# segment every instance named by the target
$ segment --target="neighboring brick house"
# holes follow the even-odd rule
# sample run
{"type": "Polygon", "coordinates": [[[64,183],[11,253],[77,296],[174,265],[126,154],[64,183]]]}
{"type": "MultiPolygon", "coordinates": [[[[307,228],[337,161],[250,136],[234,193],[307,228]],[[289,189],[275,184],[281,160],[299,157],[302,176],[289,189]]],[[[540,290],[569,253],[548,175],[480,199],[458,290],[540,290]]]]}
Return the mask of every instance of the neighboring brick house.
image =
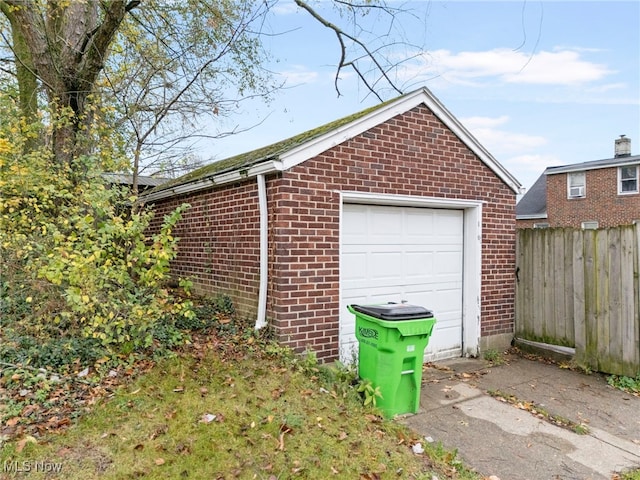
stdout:
{"type": "Polygon", "coordinates": [[[198,291],[229,294],[242,314],[257,317],[256,326],[270,325],[280,342],[301,351],[311,348],[323,362],[339,358],[349,362],[356,347],[354,319],[346,305],[407,301],[434,310],[437,321],[426,355],[432,359],[478,354],[482,349],[507,346],[513,337],[515,249],[515,200],[521,184],[490,155],[427,89],[420,89],[390,101],[275,144],[211,164],[157,188],[142,198],[156,211],[155,230],[165,214],[185,202],[191,206],[173,232],[180,238],[178,258],[172,263],[172,274],[190,278],[198,291]]]}
{"type": "Polygon", "coordinates": [[[547,168],[516,206],[517,228],[573,227],[578,228],[603,228],[633,223],[640,220],[640,155],[631,156],[630,140],[623,135],[615,143],[615,154],[613,158],[547,168]]]}

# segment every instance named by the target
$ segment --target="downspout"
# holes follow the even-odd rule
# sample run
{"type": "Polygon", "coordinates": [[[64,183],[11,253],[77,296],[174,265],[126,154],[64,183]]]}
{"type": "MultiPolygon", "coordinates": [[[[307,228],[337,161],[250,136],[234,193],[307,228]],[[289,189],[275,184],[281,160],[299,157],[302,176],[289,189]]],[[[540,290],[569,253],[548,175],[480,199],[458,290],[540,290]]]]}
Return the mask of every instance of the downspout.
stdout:
{"type": "Polygon", "coordinates": [[[260,229],[260,268],[259,291],[257,316],[255,325],[255,329],[259,330],[267,325],[266,316],[267,291],[268,283],[268,213],[267,208],[266,185],[264,174],[257,174],[257,180],[259,201],[260,229]]]}

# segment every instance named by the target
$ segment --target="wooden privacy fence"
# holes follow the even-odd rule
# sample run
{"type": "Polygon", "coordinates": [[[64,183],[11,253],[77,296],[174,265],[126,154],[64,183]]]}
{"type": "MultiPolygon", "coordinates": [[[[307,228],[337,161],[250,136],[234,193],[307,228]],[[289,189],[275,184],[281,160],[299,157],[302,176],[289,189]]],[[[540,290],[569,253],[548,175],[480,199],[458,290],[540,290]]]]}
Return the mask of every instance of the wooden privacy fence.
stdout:
{"type": "Polygon", "coordinates": [[[638,224],[605,229],[583,230],[564,228],[542,229],[523,229],[517,231],[516,248],[517,274],[515,334],[518,338],[575,348],[575,359],[579,364],[601,372],[635,377],[640,374],[639,281],[639,239],[638,224]]]}

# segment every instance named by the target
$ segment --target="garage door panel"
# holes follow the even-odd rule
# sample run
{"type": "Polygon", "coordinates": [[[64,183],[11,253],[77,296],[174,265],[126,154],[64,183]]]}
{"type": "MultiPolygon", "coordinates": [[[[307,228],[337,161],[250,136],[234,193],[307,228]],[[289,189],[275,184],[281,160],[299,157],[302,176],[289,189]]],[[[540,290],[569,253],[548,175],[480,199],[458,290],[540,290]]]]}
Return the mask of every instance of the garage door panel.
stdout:
{"type": "Polygon", "coordinates": [[[355,337],[355,317],[345,309],[348,304],[368,304],[405,301],[434,310],[437,322],[426,353],[427,358],[443,358],[462,355],[462,286],[463,212],[459,210],[443,210],[420,208],[345,204],[343,211],[341,279],[342,302],[340,327],[341,357],[346,362],[342,352],[358,347],[355,337]]]}
{"type": "Polygon", "coordinates": [[[458,251],[440,251],[433,254],[433,266],[435,275],[451,274],[460,275],[460,257],[461,253],[458,251]]]}
{"type": "Polygon", "coordinates": [[[381,209],[374,211],[368,210],[369,214],[371,217],[370,222],[369,235],[375,238],[376,237],[384,238],[389,236],[393,236],[397,237],[401,235],[402,225],[402,219],[397,216],[393,210],[393,206],[387,209],[381,209]]]}
{"type": "Polygon", "coordinates": [[[343,253],[342,259],[343,281],[357,280],[355,281],[362,280],[367,277],[367,255],[363,253],[343,253]]]}
{"type": "Polygon", "coordinates": [[[427,279],[430,271],[433,271],[434,260],[434,255],[432,252],[416,251],[407,251],[404,260],[404,266],[406,275],[411,278],[421,282],[427,279]]]}

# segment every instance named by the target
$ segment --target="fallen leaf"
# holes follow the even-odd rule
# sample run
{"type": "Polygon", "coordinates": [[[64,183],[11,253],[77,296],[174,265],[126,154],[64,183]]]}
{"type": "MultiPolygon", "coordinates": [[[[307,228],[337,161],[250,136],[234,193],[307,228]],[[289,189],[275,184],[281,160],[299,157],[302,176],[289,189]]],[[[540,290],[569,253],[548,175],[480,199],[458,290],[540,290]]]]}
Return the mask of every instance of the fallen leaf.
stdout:
{"type": "Polygon", "coordinates": [[[169,419],[173,419],[175,416],[177,412],[175,409],[170,411],[165,414],[165,418],[169,419]]]}
{"type": "Polygon", "coordinates": [[[73,452],[74,451],[70,448],[66,447],[62,447],[57,451],[57,455],[61,457],[64,457],[69,454],[73,452]]]}
{"type": "Polygon", "coordinates": [[[36,439],[32,436],[29,435],[17,442],[16,451],[18,453],[20,453],[25,447],[27,443],[32,443],[36,444],[38,443],[36,439]]]}
{"type": "Polygon", "coordinates": [[[168,429],[168,425],[158,425],[151,434],[149,438],[151,439],[149,440],[153,440],[158,437],[167,433],[168,429]]]}
{"type": "Polygon", "coordinates": [[[190,454],[191,452],[191,450],[189,446],[183,443],[178,443],[175,449],[176,453],[185,454],[183,455],[190,454]]]}
{"type": "Polygon", "coordinates": [[[360,478],[363,480],[379,480],[380,478],[379,474],[378,474],[374,472],[370,473],[366,473],[360,474],[360,478]]]}
{"type": "Polygon", "coordinates": [[[156,465],[160,466],[166,463],[164,459],[160,457],[161,458],[156,458],[154,462],[156,465]]]}
{"type": "Polygon", "coordinates": [[[304,469],[305,468],[301,466],[301,462],[297,460],[296,459],[293,463],[293,467],[291,470],[292,473],[298,473],[304,469]]]}
{"type": "Polygon", "coordinates": [[[6,426],[14,426],[19,422],[21,417],[14,417],[5,422],[6,426]]]}

